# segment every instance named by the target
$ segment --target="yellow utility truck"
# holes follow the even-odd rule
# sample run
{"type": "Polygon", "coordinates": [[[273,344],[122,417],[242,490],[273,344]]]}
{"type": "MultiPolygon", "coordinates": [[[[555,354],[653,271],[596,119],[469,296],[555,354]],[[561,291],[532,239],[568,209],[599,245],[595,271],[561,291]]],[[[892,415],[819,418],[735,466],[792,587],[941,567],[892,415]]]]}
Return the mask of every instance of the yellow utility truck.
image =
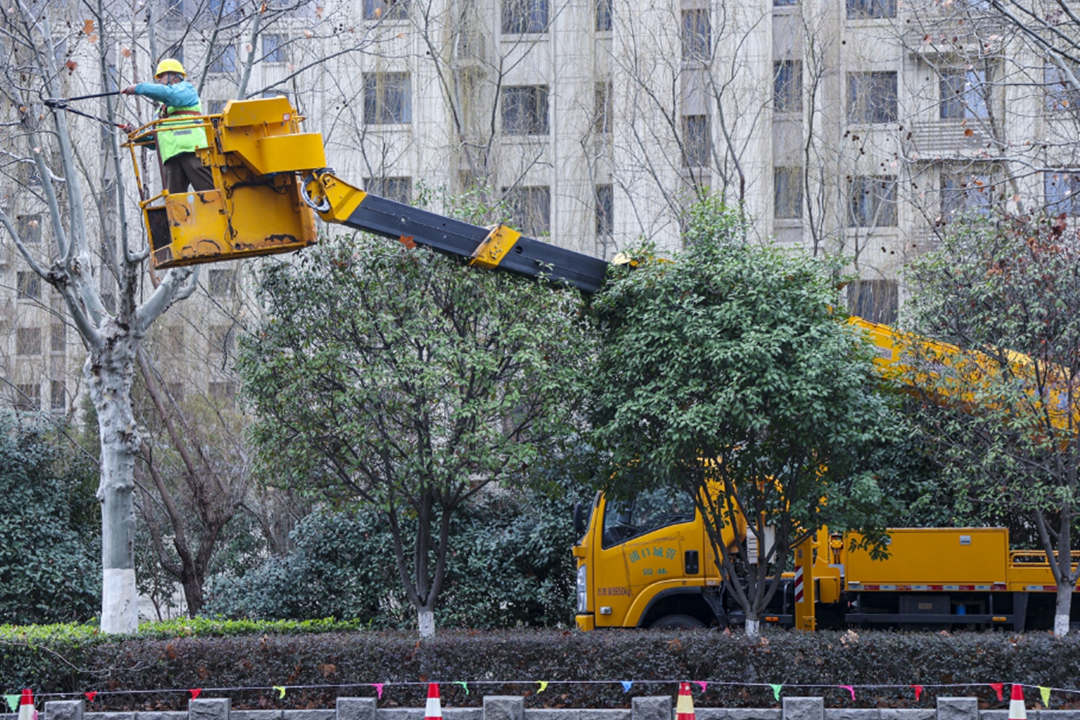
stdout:
{"type": "MultiPolygon", "coordinates": [[[[796,572],[787,574],[762,621],[807,629],[861,625],[939,627],[1049,628],[1053,617],[1056,587],[1044,552],[1011,550],[1007,528],[890,528],[887,559],[872,559],[866,550],[851,550],[850,538],[823,529],[796,549],[796,572]]],[[[600,494],[580,528],[582,537],[572,550],[577,561],[577,625],[584,630],[618,627],[699,627],[739,623],[742,613],[725,601],[720,574],[702,519],[690,497],[677,498],[660,489],[641,494],[629,503],[611,502],[600,494]],[[680,512],[672,512],[673,504],[682,502],[680,512]]],[[[729,529],[724,538],[733,544],[747,541],[745,533],[729,529]]]]}
{"type": "MultiPolygon", "coordinates": [[[[186,127],[207,133],[208,146],[197,152],[215,180],[213,190],[156,194],[141,201],[153,268],[166,268],[292,251],[316,242],[315,218],[384,236],[468,260],[468,264],[550,279],[592,294],[603,284],[609,263],[525,236],[506,226],[480,227],[373,195],[340,179],[328,168],[322,136],[300,131],[301,118],[285,97],[228,102],[222,113],[186,118],[186,127]]],[[[796,571],[786,578],[775,609],[764,620],[811,629],[818,624],[870,623],[1004,626],[1022,630],[1033,617],[1052,617],[1054,582],[1044,553],[1010,550],[1008,531],[998,528],[891,529],[890,559],[876,562],[863,551],[849,551],[847,540],[822,530],[795,550],[796,571]]],[[[610,503],[601,495],[580,519],[581,540],[572,550],[577,562],[577,623],[580,629],[718,624],[740,620],[724,601],[720,575],[701,518],[690,497],[670,497],[659,489],[641,494],[630,504],[610,503]]],[[[878,365],[886,375],[900,370],[899,336],[890,328],[853,318],[879,348],[878,365]]],[[[144,187],[137,149],[152,144],[160,119],[130,133],[128,143],[139,186],[144,187]]],[[[956,348],[924,339],[916,341],[947,363],[961,355],[956,348]]],[[[723,534],[728,544],[748,542],[745,523],[737,522],[723,534]]]]}

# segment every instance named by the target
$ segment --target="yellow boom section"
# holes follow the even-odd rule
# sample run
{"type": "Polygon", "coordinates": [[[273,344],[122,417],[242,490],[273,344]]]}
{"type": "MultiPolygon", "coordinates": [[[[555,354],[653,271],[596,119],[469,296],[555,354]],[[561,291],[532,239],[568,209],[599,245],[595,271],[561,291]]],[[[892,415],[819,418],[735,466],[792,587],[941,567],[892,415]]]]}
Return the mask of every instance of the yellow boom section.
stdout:
{"type": "MultiPolygon", "coordinates": [[[[995,401],[975,395],[980,386],[989,390],[991,383],[1002,380],[1002,368],[997,361],[982,353],[924,337],[901,333],[893,328],[852,316],[848,322],[863,330],[879,352],[874,362],[884,377],[910,384],[923,380],[946,380],[937,387],[942,400],[961,407],[994,406],[995,401]],[[923,371],[913,373],[908,347],[930,361],[932,376],[923,371]]],[[[1030,416],[1033,410],[1046,416],[1051,427],[1072,437],[1080,426],[1080,409],[1071,406],[1064,369],[1052,364],[1037,361],[1026,355],[1011,351],[1004,351],[1010,375],[1018,379],[1027,408],[1023,412],[1013,413],[1014,417],[1030,416]]]]}

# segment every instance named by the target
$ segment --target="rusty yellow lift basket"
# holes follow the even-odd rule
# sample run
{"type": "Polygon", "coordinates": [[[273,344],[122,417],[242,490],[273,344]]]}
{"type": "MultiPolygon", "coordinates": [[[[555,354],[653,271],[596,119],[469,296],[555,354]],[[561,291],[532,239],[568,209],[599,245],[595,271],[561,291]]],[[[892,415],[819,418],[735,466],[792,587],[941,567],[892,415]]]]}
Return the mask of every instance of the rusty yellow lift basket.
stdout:
{"type": "Polygon", "coordinates": [[[128,141],[138,184],[142,184],[135,148],[152,144],[162,122],[169,122],[169,130],[187,127],[206,132],[209,146],[196,152],[212,173],[214,189],[179,193],[162,192],[140,203],[149,239],[152,267],[165,268],[297,250],[316,241],[314,213],[301,196],[300,174],[327,166],[321,134],[299,132],[300,118],[286,97],[261,99],[230,101],[221,113],[188,118],[156,121],[134,131],[128,141]]]}

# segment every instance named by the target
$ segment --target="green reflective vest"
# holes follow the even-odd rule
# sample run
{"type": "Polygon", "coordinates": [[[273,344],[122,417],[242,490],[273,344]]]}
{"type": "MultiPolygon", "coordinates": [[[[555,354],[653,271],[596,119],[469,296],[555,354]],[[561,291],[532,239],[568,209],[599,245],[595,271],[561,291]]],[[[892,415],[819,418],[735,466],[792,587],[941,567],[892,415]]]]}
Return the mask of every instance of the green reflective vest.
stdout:
{"type": "Polygon", "coordinates": [[[179,107],[166,106],[163,118],[179,117],[176,122],[164,122],[160,124],[157,133],[157,146],[163,163],[180,153],[191,152],[208,145],[205,129],[201,127],[190,127],[173,130],[168,129],[170,125],[177,125],[190,124],[193,117],[202,114],[200,104],[196,104],[191,106],[179,107]]]}

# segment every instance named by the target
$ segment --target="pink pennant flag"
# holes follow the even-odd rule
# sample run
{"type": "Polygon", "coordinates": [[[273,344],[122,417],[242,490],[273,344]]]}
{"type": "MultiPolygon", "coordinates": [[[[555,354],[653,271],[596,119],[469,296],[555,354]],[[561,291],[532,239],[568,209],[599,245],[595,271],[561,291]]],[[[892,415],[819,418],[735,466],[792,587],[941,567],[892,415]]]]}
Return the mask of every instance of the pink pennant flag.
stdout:
{"type": "Polygon", "coordinates": [[[380,700],[383,692],[384,683],[374,683],[373,686],[376,688],[377,696],[380,700]]]}
{"type": "Polygon", "coordinates": [[[998,701],[1003,701],[1003,683],[990,683],[989,685],[993,688],[996,694],[998,701]]]}
{"type": "Polygon", "coordinates": [[[188,690],[191,695],[191,699],[197,699],[201,693],[202,689],[200,688],[194,688],[188,690]]]}
{"type": "Polygon", "coordinates": [[[851,700],[854,701],[855,699],[855,692],[853,686],[849,685],[842,685],[838,687],[848,690],[851,696],[851,700]]]}
{"type": "Polygon", "coordinates": [[[915,684],[911,686],[914,690],[916,702],[919,700],[923,691],[923,685],[915,684]]]}
{"type": "Polygon", "coordinates": [[[97,694],[97,691],[88,691],[84,693],[84,694],[88,702],[93,702],[97,694]]]}
{"type": "Polygon", "coordinates": [[[707,686],[707,682],[705,681],[695,681],[695,684],[699,685],[701,692],[705,693],[707,686]]]}

